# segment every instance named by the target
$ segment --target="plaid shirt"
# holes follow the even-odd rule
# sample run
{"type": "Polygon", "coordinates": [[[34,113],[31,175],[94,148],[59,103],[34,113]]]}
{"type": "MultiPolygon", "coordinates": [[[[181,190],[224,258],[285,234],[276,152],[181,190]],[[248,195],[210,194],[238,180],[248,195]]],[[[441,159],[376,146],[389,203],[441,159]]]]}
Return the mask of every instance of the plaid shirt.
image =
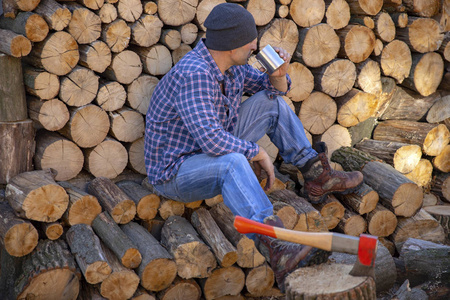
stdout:
{"type": "Polygon", "coordinates": [[[146,117],[145,146],[145,162],[150,184],[160,184],[172,178],[177,172],[181,164],[189,157],[195,154],[204,153],[214,156],[219,156],[234,152],[241,153],[249,160],[259,152],[258,144],[237,138],[232,133],[238,117],[238,111],[244,91],[252,95],[261,90],[268,90],[275,94],[283,94],[274,88],[271,84],[268,76],[249,65],[233,66],[223,76],[202,40],[188,53],[162,78],[153,92],[146,117]],[[220,82],[224,87],[225,95],[221,93],[220,82]]]}

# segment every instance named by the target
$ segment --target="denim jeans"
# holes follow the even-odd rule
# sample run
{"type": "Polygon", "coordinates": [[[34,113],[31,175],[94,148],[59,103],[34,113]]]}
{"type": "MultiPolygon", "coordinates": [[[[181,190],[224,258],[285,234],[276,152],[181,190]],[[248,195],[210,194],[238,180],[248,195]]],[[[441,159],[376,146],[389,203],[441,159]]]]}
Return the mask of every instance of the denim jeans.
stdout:
{"type": "MultiPolygon", "coordinates": [[[[273,214],[273,209],[272,205],[259,183],[250,165],[244,155],[237,153],[233,153],[214,157],[204,154],[199,154],[191,157],[182,164],[176,176],[167,182],[153,186],[160,194],[170,199],[185,202],[191,202],[211,198],[221,193],[226,206],[230,208],[234,215],[239,215],[257,221],[262,222],[264,218],[273,214]]],[[[239,113],[239,118],[233,134],[239,138],[255,142],[267,134],[275,146],[279,149],[279,153],[285,162],[301,167],[310,159],[317,155],[306,138],[302,124],[297,116],[281,97],[269,95],[265,90],[252,96],[242,103],[239,113]]]]}

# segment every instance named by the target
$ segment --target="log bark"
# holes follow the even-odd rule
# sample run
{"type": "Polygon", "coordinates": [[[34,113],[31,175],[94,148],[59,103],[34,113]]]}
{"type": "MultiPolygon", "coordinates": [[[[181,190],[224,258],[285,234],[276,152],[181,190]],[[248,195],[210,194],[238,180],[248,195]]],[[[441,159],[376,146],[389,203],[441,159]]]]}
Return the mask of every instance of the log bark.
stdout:
{"type": "Polygon", "coordinates": [[[80,107],[91,103],[97,94],[99,77],[91,70],[87,68],[79,66],[76,66],[70,73],[60,79],[60,85],[59,98],[67,104],[71,106],[80,107]]]}
{"type": "Polygon", "coordinates": [[[72,14],[69,9],[61,4],[54,0],[40,0],[39,5],[33,11],[43,17],[47,23],[49,28],[56,31],[60,31],[67,27],[72,17],[72,14]]]}
{"type": "Polygon", "coordinates": [[[440,48],[442,42],[445,35],[441,32],[439,22],[431,18],[421,18],[409,16],[408,19],[408,26],[405,28],[397,28],[396,40],[397,39],[404,42],[410,47],[411,51],[415,52],[424,53],[436,51],[440,48]]]}
{"type": "Polygon", "coordinates": [[[158,77],[147,75],[141,75],[130,84],[127,88],[127,105],[133,109],[139,112],[143,115],[146,115],[152,94],[155,88],[159,81],[158,77]]]}
{"type": "Polygon", "coordinates": [[[340,29],[348,25],[351,16],[350,13],[350,8],[347,2],[343,0],[325,0],[326,9],[326,13],[325,15],[326,19],[326,23],[330,25],[334,30],[340,29]]]}
{"type": "Polygon", "coordinates": [[[138,54],[133,51],[127,50],[122,51],[122,52],[112,55],[112,61],[111,63],[102,74],[106,78],[113,81],[116,81],[122,84],[129,84],[141,74],[142,70],[142,64],[138,54]]]}
{"type": "Polygon", "coordinates": [[[0,122],[10,122],[26,120],[27,118],[27,108],[25,94],[22,68],[20,59],[6,55],[7,54],[0,53],[0,69],[4,70],[8,70],[8,72],[0,72],[0,122]]]}
{"type": "Polygon", "coordinates": [[[177,265],[177,270],[178,276],[185,279],[196,278],[203,278],[211,276],[211,272],[217,266],[217,262],[213,254],[209,248],[198,235],[198,234],[190,223],[185,218],[178,216],[171,216],[166,221],[162,229],[161,236],[161,243],[173,256],[177,265]]]}
{"type": "Polygon", "coordinates": [[[432,205],[423,208],[424,210],[439,222],[443,229],[445,234],[446,234],[446,242],[448,243],[450,240],[450,207],[447,205],[432,205]]]}
{"type": "Polygon", "coordinates": [[[61,181],[57,183],[64,188],[66,192],[69,196],[69,202],[68,207],[61,219],[64,225],[68,226],[72,226],[80,223],[88,225],[92,225],[92,221],[103,211],[96,197],[85,192],[85,191],[78,188],[68,182],[64,181],[61,181]]]}
{"type": "Polygon", "coordinates": [[[120,226],[125,233],[136,245],[142,255],[142,261],[136,271],[141,280],[141,285],[147,290],[156,292],[161,291],[169,287],[174,280],[177,274],[177,266],[172,256],[145,228],[134,222],[133,222],[120,226]]]}
{"type": "Polygon", "coordinates": [[[348,25],[343,28],[336,31],[336,32],[339,37],[341,45],[338,55],[340,57],[348,57],[348,59],[355,63],[359,63],[367,59],[373,51],[375,46],[376,37],[372,30],[364,26],[358,25],[348,25]]]}
{"type": "Polygon", "coordinates": [[[93,42],[99,38],[101,34],[101,20],[99,16],[89,9],[77,3],[65,3],[66,7],[71,11],[72,17],[67,27],[67,32],[71,34],[78,44],[88,44],[93,42]]]}
{"type": "Polygon", "coordinates": [[[238,232],[233,225],[234,216],[230,209],[222,202],[213,206],[209,211],[215,221],[225,236],[237,249],[237,265],[243,268],[254,268],[264,264],[265,259],[256,247],[254,241],[250,239],[246,236],[238,232]]]}
{"type": "Polygon", "coordinates": [[[63,188],[56,184],[54,174],[48,169],[46,170],[38,170],[21,173],[12,178],[7,184],[5,192],[6,199],[19,217],[42,222],[52,222],[58,220],[67,208],[68,204],[68,196],[63,188]]]}
{"type": "Polygon", "coordinates": [[[158,210],[161,201],[159,196],[153,193],[149,190],[145,188],[141,185],[135,182],[131,181],[121,181],[117,183],[117,186],[127,194],[136,204],[137,216],[139,219],[147,221],[152,219],[156,217],[158,210]]]}
{"type": "Polygon", "coordinates": [[[127,268],[134,269],[138,267],[142,260],[142,255],[135,244],[123,231],[106,211],[97,215],[92,222],[92,227],[96,234],[101,240],[117,257],[126,269],[127,268]]]}
{"type": "Polygon", "coordinates": [[[147,174],[146,171],[144,159],[145,158],[144,151],[144,137],[140,138],[135,141],[126,145],[126,147],[128,154],[128,162],[127,167],[137,173],[145,175],[147,174]]]}
{"type": "Polygon", "coordinates": [[[214,220],[210,213],[205,208],[200,208],[193,213],[191,217],[191,223],[202,238],[211,248],[218,262],[221,267],[228,267],[233,265],[237,261],[238,257],[236,248],[230,243],[222,232],[217,224],[214,220]]]}
{"type": "Polygon", "coordinates": [[[437,123],[444,122],[450,118],[450,95],[444,92],[441,92],[441,98],[436,101],[431,107],[428,112],[426,116],[426,121],[429,123],[437,123]]]}
{"type": "Polygon", "coordinates": [[[445,201],[450,202],[450,175],[445,173],[437,172],[433,177],[431,185],[431,191],[434,192],[441,197],[441,199],[445,201]]]}
{"type": "Polygon", "coordinates": [[[98,177],[91,181],[88,187],[88,192],[93,195],[96,196],[103,209],[109,213],[116,223],[121,224],[125,224],[131,221],[135,217],[136,211],[136,207],[134,202],[115,184],[109,179],[104,177],[103,177],[98,177]]]}
{"type": "Polygon", "coordinates": [[[364,183],[357,189],[357,190],[350,194],[344,195],[338,195],[338,199],[345,205],[349,207],[354,211],[361,215],[368,213],[375,209],[377,204],[379,200],[379,196],[377,192],[372,189],[371,187],[364,183]]]}
{"type": "Polygon", "coordinates": [[[5,249],[9,255],[16,257],[22,257],[32,252],[35,248],[37,246],[39,237],[38,232],[33,224],[16,216],[14,211],[7,202],[0,202],[0,243],[3,249],[5,249]]]}
{"type": "Polygon", "coordinates": [[[31,41],[22,35],[17,34],[12,31],[5,29],[0,29],[1,36],[0,43],[0,51],[11,56],[19,58],[23,57],[28,55],[32,49],[31,41]]]}
{"type": "Polygon", "coordinates": [[[306,99],[311,93],[314,87],[314,76],[308,68],[302,64],[297,62],[292,62],[289,66],[288,72],[291,78],[291,90],[287,94],[287,95],[291,101],[296,102],[302,101],[306,99]]]}
{"type": "Polygon", "coordinates": [[[438,277],[440,282],[448,282],[449,278],[448,270],[450,269],[450,263],[448,254],[450,246],[446,245],[442,245],[418,239],[411,238],[406,241],[400,253],[400,258],[404,261],[408,278],[413,286],[429,280],[434,280],[438,277]]]}
{"type": "Polygon", "coordinates": [[[398,224],[395,230],[390,238],[395,243],[396,249],[400,252],[405,242],[410,238],[415,238],[428,241],[430,242],[441,243],[445,242],[446,238],[445,232],[439,222],[423,209],[420,209],[418,213],[411,217],[407,218],[398,218],[398,224]]]}
{"type": "Polygon", "coordinates": [[[127,94],[124,87],[120,83],[116,81],[100,80],[99,88],[94,102],[104,110],[108,112],[117,110],[123,107],[124,104],[127,97],[127,94]]]}
{"type": "Polygon", "coordinates": [[[47,23],[41,15],[35,13],[29,12],[20,12],[14,19],[3,17],[5,16],[0,17],[0,28],[10,30],[20,35],[24,36],[32,42],[40,42],[45,39],[49,32],[49,28],[47,23]]]}
{"type": "Polygon", "coordinates": [[[418,92],[421,96],[429,96],[434,93],[435,93],[442,79],[444,71],[444,63],[443,59],[439,53],[433,52],[422,54],[418,54],[416,53],[412,54],[412,65],[409,77],[404,80],[401,84],[407,87],[418,92]]]}
{"type": "Polygon", "coordinates": [[[38,97],[41,99],[47,100],[55,98],[59,94],[60,85],[59,78],[54,74],[52,74],[41,69],[36,69],[31,67],[27,65],[23,65],[23,82],[25,86],[26,92],[30,94],[38,97]]]}
{"type": "Polygon", "coordinates": [[[38,68],[42,68],[51,73],[60,76],[68,74],[77,64],[79,57],[78,46],[77,41],[73,38],[71,34],[61,31],[51,33],[41,42],[34,44],[32,50],[28,56],[24,58],[25,62],[38,68]]]}
{"type": "Polygon", "coordinates": [[[207,278],[201,280],[201,284],[203,288],[203,294],[206,300],[218,299],[221,297],[228,295],[234,296],[239,295],[244,287],[245,283],[245,275],[242,269],[234,266],[223,268],[218,268],[212,271],[211,275],[207,278]]]}
{"type": "Polygon", "coordinates": [[[412,64],[412,58],[411,51],[408,45],[404,42],[400,40],[396,39],[384,46],[381,55],[380,60],[380,64],[383,74],[393,78],[399,83],[403,82],[403,80],[409,76],[412,64]]]}
{"type": "Polygon", "coordinates": [[[141,16],[138,20],[131,25],[131,40],[130,42],[136,45],[143,47],[149,47],[157,43],[160,39],[163,25],[162,21],[156,16],[151,14],[146,14],[141,16]]]}
{"type": "Polygon", "coordinates": [[[324,17],[325,13],[325,5],[324,1],[320,1],[316,0],[312,1],[300,0],[293,0],[290,5],[290,16],[298,26],[303,27],[310,27],[317,24],[321,22],[324,17]]]}
{"type": "Polygon", "coordinates": [[[439,11],[440,9],[440,1],[434,0],[419,1],[407,0],[403,0],[402,3],[404,6],[407,12],[413,14],[411,15],[416,15],[424,17],[432,17],[436,15],[439,11]]]}
{"type": "Polygon", "coordinates": [[[108,46],[104,41],[96,40],[89,44],[79,45],[79,52],[80,56],[79,63],[80,65],[92,70],[93,71],[100,73],[104,72],[111,62],[112,57],[110,48],[108,46]]]}
{"type": "Polygon", "coordinates": [[[346,210],[344,214],[344,215],[341,219],[336,228],[337,231],[348,235],[355,236],[359,236],[367,230],[367,222],[362,216],[355,213],[350,210],[346,210]]]}
{"type": "Polygon", "coordinates": [[[6,184],[14,177],[24,172],[31,171],[33,170],[33,154],[35,151],[35,132],[32,120],[23,120],[25,121],[9,122],[0,122],[0,142],[4,148],[9,150],[0,152],[0,161],[2,162],[0,165],[0,184],[6,184]]]}
{"type": "Polygon", "coordinates": [[[311,69],[311,71],[314,76],[314,90],[320,91],[329,95],[332,97],[337,97],[342,96],[349,92],[352,88],[355,82],[356,78],[356,68],[353,62],[347,59],[336,59],[318,68],[311,69]]]}
{"type": "Polygon", "coordinates": [[[140,283],[140,279],[138,275],[132,270],[123,266],[119,259],[115,255],[106,245],[102,244],[103,250],[107,259],[108,263],[111,267],[112,271],[110,275],[104,280],[102,282],[100,286],[101,295],[108,299],[128,299],[132,297],[136,291],[140,283]]]}
{"type": "Polygon", "coordinates": [[[335,59],[339,51],[340,45],[339,37],[331,26],[325,23],[321,23],[307,28],[303,28],[299,30],[299,41],[293,58],[310,67],[314,68],[319,67],[335,59]]]}
{"type": "Polygon", "coordinates": [[[68,121],[70,117],[67,107],[63,102],[56,98],[45,101],[35,97],[29,96],[27,99],[28,113],[31,120],[33,120],[34,126],[37,129],[45,129],[49,131],[56,131],[63,128],[68,121]]]}
{"type": "Polygon", "coordinates": [[[337,106],[337,122],[341,125],[345,127],[351,127],[363,122],[374,115],[376,111],[378,104],[376,95],[364,92],[355,88],[344,95],[335,99],[337,106]]]}
{"type": "Polygon", "coordinates": [[[286,299],[312,299],[316,297],[345,298],[353,299],[352,294],[362,295],[360,299],[376,299],[376,293],[375,282],[372,277],[354,277],[348,274],[352,267],[348,265],[338,264],[322,264],[322,265],[311,267],[300,268],[290,274],[285,280],[286,290],[286,299]],[[308,285],[300,284],[306,280],[310,283],[308,285]],[[324,277],[329,279],[324,282],[324,277]]]}
{"type": "Polygon", "coordinates": [[[314,232],[321,231],[328,231],[327,226],[323,218],[320,214],[318,210],[313,207],[308,201],[303,198],[298,196],[295,192],[288,190],[278,190],[270,194],[269,197],[272,201],[281,201],[286,203],[290,205],[295,208],[299,216],[299,220],[293,230],[306,231],[310,231],[314,232]]]}
{"type": "Polygon", "coordinates": [[[433,158],[432,163],[433,163],[433,167],[444,173],[449,173],[450,171],[450,145],[446,145],[440,154],[433,158]]]}
{"type": "Polygon", "coordinates": [[[56,299],[76,299],[79,292],[79,275],[74,258],[70,252],[66,243],[61,238],[55,241],[47,240],[40,240],[36,248],[25,260],[22,265],[22,274],[24,275],[17,279],[14,287],[15,295],[14,299],[25,299],[30,297],[47,298],[51,295],[56,299]],[[46,284],[50,282],[54,284],[46,284]]]}
{"type": "Polygon", "coordinates": [[[336,120],[337,107],[336,103],[333,98],[324,93],[318,92],[312,92],[303,102],[299,113],[299,117],[305,129],[312,134],[320,134],[324,133],[327,129],[333,125],[336,120]]]}
{"type": "Polygon", "coordinates": [[[75,258],[79,267],[87,282],[91,284],[96,284],[101,282],[107,278],[111,274],[112,270],[108,263],[99,239],[90,226],[85,224],[77,224],[70,227],[65,236],[67,242],[70,247],[71,251],[75,258]]]}
{"type": "Polygon", "coordinates": [[[422,122],[418,122],[403,120],[387,120],[389,121],[380,122],[373,132],[373,139],[406,143],[411,144],[415,144],[421,146],[424,154],[431,156],[436,156],[440,154],[445,146],[449,143],[450,137],[449,131],[445,125],[441,124],[430,124],[422,122]]]}
{"type": "Polygon", "coordinates": [[[83,168],[96,177],[105,177],[111,179],[118,177],[125,169],[128,159],[127,151],[123,144],[116,140],[110,137],[106,137],[104,141],[100,142],[97,146],[83,150],[85,159],[83,168]]]}
{"type": "Polygon", "coordinates": [[[386,208],[378,203],[374,210],[373,210],[367,214],[366,218],[368,226],[368,232],[373,235],[382,237],[386,237],[392,234],[395,230],[397,226],[398,222],[396,215],[386,208]]]}

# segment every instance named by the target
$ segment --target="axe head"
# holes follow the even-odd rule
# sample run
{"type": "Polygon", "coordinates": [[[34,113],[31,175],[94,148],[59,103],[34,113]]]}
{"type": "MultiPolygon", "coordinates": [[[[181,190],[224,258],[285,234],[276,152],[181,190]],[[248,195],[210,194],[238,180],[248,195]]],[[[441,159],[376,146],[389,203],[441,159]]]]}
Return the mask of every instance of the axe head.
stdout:
{"type": "Polygon", "coordinates": [[[355,276],[369,276],[375,278],[374,270],[374,266],[377,250],[377,244],[378,240],[376,236],[369,235],[365,234],[362,234],[359,239],[357,259],[353,268],[350,272],[350,275],[355,276]]]}

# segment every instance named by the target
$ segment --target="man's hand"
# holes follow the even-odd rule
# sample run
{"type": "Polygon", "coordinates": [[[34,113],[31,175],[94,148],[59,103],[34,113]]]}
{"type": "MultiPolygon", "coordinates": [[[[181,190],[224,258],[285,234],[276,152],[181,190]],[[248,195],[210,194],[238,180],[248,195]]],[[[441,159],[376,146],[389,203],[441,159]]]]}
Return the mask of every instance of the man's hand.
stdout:
{"type": "Polygon", "coordinates": [[[269,76],[270,81],[274,87],[278,90],[282,92],[286,92],[288,88],[288,86],[286,76],[290,63],[291,56],[287,51],[283,49],[278,47],[274,47],[274,49],[285,62],[276,71],[270,75],[269,76]]]}
{"type": "Polygon", "coordinates": [[[266,172],[268,177],[267,180],[266,185],[264,188],[265,191],[269,190],[273,185],[275,180],[274,166],[269,156],[265,150],[261,147],[259,147],[259,152],[251,161],[253,162],[255,170],[257,176],[261,176],[261,171],[262,169],[266,172]]]}

